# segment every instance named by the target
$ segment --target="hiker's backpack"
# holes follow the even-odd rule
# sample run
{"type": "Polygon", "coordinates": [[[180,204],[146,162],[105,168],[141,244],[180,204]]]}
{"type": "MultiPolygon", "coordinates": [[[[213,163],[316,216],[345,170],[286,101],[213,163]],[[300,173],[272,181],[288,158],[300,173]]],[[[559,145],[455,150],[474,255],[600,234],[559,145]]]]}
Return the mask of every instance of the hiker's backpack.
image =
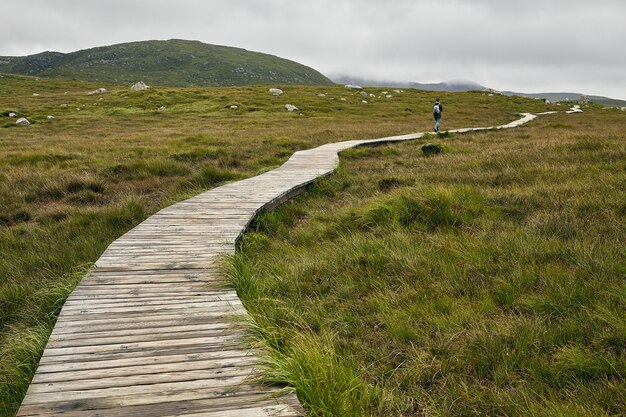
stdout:
{"type": "Polygon", "coordinates": [[[439,104],[435,104],[433,108],[433,114],[438,115],[441,113],[440,105],[439,104]]]}

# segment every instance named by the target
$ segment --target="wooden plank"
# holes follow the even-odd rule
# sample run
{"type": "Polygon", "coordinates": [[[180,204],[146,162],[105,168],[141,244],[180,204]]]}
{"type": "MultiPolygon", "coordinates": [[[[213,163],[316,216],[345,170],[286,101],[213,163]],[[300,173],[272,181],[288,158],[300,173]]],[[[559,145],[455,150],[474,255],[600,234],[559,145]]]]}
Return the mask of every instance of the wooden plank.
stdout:
{"type": "MultiPolygon", "coordinates": [[[[148,396],[131,396],[100,399],[91,399],[87,402],[59,400],[22,407],[19,417],[50,415],[48,413],[65,417],[118,417],[141,416],[184,416],[199,412],[213,412],[218,413],[233,410],[249,408],[255,406],[274,405],[278,402],[273,396],[277,391],[258,385],[241,385],[236,391],[227,389],[182,391],[171,391],[164,393],[160,399],[148,396]],[[106,414],[102,414],[102,410],[106,410],[106,414]]],[[[293,401],[286,401],[294,408],[293,401]]]]}
{"type": "Polygon", "coordinates": [[[229,350],[207,351],[195,353],[178,354],[174,354],[155,356],[148,356],[104,359],[99,360],[62,362],[44,364],[40,364],[36,377],[47,373],[56,374],[64,374],[85,371],[94,371],[118,368],[125,368],[139,366],[161,365],[187,363],[191,364],[196,361],[218,361],[240,358],[249,358],[255,360],[250,351],[246,349],[241,349],[237,350],[229,350]]]}
{"type": "Polygon", "coordinates": [[[43,384],[56,382],[81,381],[91,379],[106,379],[112,377],[139,375],[159,374],[166,372],[179,372],[195,370],[220,369],[225,368],[237,368],[253,366],[258,366],[259,360],[253,357],[247,356],[240,356],[231,358],[172,362],[147,365],[145,363],[133,366],[99,368],[80,371],[74,370],[68,370],[57,372],[46,372],[38,373],[31,383],[36,384],[43,384]]]}
{"type": "Polygon", "coordinates": [[[247,378],[252,375],[252,368],[249,366],[201,369],[189,369],[178,372],[161,372],[136,375],[130,372],[122,376],[109,376],[103,378],[40,383],[32,382],[28,391],[30,395],[46,394],[51,393],[62,395],[79,391],[84,394],[86,398],[91,398],[88,392],[109,389],[115,389],[119,392],[128,393],[139,387],[166,383],[173,385],[195,387],[199,384],[210,387],[212,383],[239,377],[247,378]],[[123,389],[129,390],[124,392],[123,389]]]}

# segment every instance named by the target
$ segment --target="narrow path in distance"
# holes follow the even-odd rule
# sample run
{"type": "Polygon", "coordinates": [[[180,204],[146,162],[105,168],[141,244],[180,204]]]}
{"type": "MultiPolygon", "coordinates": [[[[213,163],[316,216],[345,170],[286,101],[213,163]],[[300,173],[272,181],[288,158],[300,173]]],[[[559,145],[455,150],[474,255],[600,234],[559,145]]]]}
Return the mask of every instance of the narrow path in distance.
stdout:
{"type": "MultiPolygon", "coordinates": [[[[281,167],[258,176],[219,187],[161,210],[111,244],[97,262],[95,267],[77,286],[64,305],[19,412],[18,416],[114,417],[129,416],[206,416],[297,416],[305,414],[294,393],[285,394],[281,387],[263,385],[257,381],[259,358],[245,346],[244,333],[233,316],[247,314],[233,289],[221,283],[217,263],[223,255],[234,253],[236,240],[260,211],[269,209],[303,191],[308,184],[333,172],[339,163],[338,153],[348,148],[422,138],[425,132],[370,140],[356,140],[323,145],[314,149],[297,152],[281,167]]],[[[453,133],[517,127],[534,119],[535,115],[524,113],[522,118],[503,126],[449,130],[453,133]]]]}

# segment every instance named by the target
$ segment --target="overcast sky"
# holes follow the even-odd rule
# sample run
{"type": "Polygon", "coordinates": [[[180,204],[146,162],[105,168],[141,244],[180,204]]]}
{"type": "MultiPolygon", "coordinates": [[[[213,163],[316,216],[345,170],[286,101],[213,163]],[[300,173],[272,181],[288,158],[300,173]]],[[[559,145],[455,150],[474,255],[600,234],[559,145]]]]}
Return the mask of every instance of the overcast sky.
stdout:
{"type": "Polygon", "coordinates": [[[460,79],[471,80],[496,89],[529,92],[571,91],[626,99],[626,0],[267,0],[21,0],[17,1],[1,0],[2,22],[0,26],[0,55],[25,55],[49,50],[63,52],[138,40],[179,38],[237,47],[273,54],[309,65],[327,75],[343,74],[373,79],[426,82],[460,79]]]}

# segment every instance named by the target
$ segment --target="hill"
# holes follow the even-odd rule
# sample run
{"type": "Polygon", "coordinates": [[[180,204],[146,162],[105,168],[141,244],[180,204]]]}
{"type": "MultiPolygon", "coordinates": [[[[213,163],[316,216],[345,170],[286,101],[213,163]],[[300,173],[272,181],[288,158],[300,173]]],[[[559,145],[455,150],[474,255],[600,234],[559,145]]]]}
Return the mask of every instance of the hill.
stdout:
{"type": "Polygon", "coordinates": [[[23,57],[0,57],[0,72],[14,73],[37,76],[72,78],[87,81],[114,83],[132,83],[142,80],[148,84],[174,86],[232,86],[261,84],[333,85],[332,81],[314,69],[292,61],[275,56],[232,47],[205,44],[199,41],[177,40],[158,41],[152,40],[92,48],[66,54],[57,52],[46,52],[23,57]]]}

